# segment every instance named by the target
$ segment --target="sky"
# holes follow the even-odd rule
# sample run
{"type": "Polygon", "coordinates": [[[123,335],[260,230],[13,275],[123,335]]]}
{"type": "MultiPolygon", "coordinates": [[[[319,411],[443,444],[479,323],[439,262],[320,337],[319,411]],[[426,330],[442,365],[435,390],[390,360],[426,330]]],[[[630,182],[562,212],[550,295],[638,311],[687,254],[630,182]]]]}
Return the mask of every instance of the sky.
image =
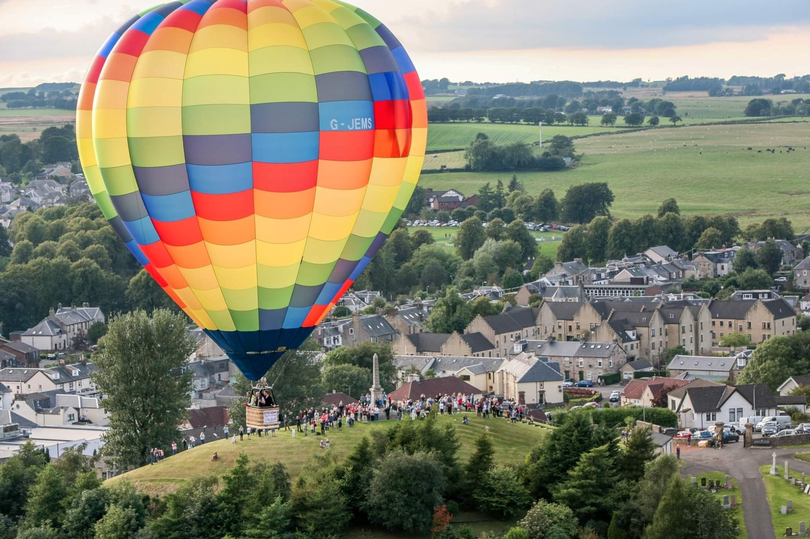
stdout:
{"type": "MultiPolygon", "coordinates": [[[[407,48],[423,79],[446,77],[453,81],[500,82],[543,80],[659,80],[677,76],[788,75],[810,74],[810,0],[671,0],[667,2],[641,0],[354,0],[355,4],[385,23],[407,48]]],[[[0,87],[31,86],[43,82],[81,81],[92,57],[108,35],[133,14],[153,5],[154,0],[0,0],[0,87]]]]}

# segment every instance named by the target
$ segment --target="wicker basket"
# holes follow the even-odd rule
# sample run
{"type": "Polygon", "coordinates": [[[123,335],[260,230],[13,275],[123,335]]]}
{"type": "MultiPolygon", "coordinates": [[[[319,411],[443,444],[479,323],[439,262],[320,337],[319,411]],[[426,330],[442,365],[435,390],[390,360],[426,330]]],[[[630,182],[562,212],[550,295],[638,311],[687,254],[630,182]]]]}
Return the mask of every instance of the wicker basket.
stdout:
{"type": "Polygon", "coordinates": [[[248,406],[246,409],[246,424],[253,429],[261,429],[278,428],[279,424],[279,407],[252,407],[248,406]]]}

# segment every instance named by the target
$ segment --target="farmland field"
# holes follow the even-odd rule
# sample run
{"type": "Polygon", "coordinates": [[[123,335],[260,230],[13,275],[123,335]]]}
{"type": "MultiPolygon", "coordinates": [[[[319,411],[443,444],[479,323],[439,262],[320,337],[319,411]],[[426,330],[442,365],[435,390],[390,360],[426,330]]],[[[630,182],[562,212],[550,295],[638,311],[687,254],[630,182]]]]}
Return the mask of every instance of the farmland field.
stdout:
{"type": "MultiPolygon", "coordinates": [[[[483,123],[439,123],[430,124],[428,134],[428,152],[444,150],[461,149],[467,147],[475,138],[479,132],[483,132],[493,141],[498,144],[507,144],[517,142],[525,142],[529,143],[538,141],[539,135],[537,126],[522,124],[495,124],[487,122],[483,123]]],[[[585,127],[576,127],[564,125],[547,126],[543,127],[543,140],[549,140],[555,135],[562,134],[570,137],[596,134],[618,130],[614,128],[600,126],[597,121],[591,120],[591,126],[585,127]]]]}
{"type": "MultiPolygon", "coordinates": [[[[612,210],[615,217],[636,218],[648,213],[655,213],[662,200],[671,197],[676,198],[684,214],[734,213],[743,225],[768,218],[786,216],[792,220],[797,233],[810,229],[810,123],[734,124],[647,130],[581,139],[576,142],[577,152],[585,155],[577,168],[557,173],[529,172],[517,174],[530,194],[537,194],[545,188],[552,188],[560,199],[569,186],[589,182],[608,182],[616,197],[612,210]],[[771,193],[768,197],[761,197],[762,192],[771,193]],[[796,149],[788,153],[788,146],[796,149]]],[[[468,195],[476,192],[481,185],[501,179],[508,180],[512,173],[484,173],[460,172],[422,175],[421,185],[438,189],[456,188],[468,195]]]]}

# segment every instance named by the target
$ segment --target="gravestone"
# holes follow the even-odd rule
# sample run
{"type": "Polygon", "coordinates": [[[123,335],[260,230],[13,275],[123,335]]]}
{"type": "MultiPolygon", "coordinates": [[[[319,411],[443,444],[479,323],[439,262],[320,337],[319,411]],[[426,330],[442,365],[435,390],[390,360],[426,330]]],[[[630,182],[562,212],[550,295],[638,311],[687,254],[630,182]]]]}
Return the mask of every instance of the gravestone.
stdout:
{"type": "Polygon", "coordinates": [[[736,507],[737,504],[736,495],[732,494],[731,497],[731,505],[732,507],[736,507]]]}
{"type": "Polygon", "coordinates": [[[733,490],[733,485],[730,476],[726,475],[725,478],[725,488],[728,490],[733,490]]]}
{"type": "Polygon", "coordinates": [[[698,487],[697,478],[693,476],[694,477],[691,477],[692,484],[694,487],[698,487]]]}
{"type": "Polygon", "coordinates": [[[785,461],[784,470],[784,476],[785,480],[789,480],[790,479],[789,468],[789,462],[787,461],[785,461]]]}
{"type": "Polygon", "coordinates": [[[791,527],[787,527],[786,530],[785,535],[786,537],[790,537],[793,535],[793,531],[791,527]]]}
{"type": "Polygon", "coordinates": [[[701,480],[701,486],[705,488],[707,485],[707,481],[706,477],[702,477],[701,480]]]}
{"type": "Polygon", "coordinates": [[[723,495],[723,506],[725,509],[729,509],[731,506],[730,499],[728,495],[723,495]]]}
{"type": "Polygon", "coordinates": [[[804,490],[805,494],[810,494],[810,485],[806,485],[804,490]]]}
{"type": "Polygon", "coordinates": [[[773,463],[772,461],[772,466],[770,471],[770,475],[774,476],[778,475],[778,471],[776,463],[776,459],[777,455],[775,451],[772,454],[773,463]]]}
{"type": "Polygon", "coordinates": [[[788,500],[787,503],[787,513],[791,513],[793,512],[792,501],[793,500],[788,500]]]}
{"type": "Polygon", "coordinates": [[[708,483],[708,486],[710,490],[713,490],[715,486],[715,483],[713,479],[710,479],[708,483]]]}
{"type": "Polygon", "coordinates": [[[805,521],[800,521],[799,524],[799,533],[802,537],[803,536],[806,534],[806,525],[805,521]]]}
{"type": "Polygon", "coordinates": [[[790,484],[796,486],[796,479],[795,477],[791,477],[790,482],[792,483],[790,484]]]}

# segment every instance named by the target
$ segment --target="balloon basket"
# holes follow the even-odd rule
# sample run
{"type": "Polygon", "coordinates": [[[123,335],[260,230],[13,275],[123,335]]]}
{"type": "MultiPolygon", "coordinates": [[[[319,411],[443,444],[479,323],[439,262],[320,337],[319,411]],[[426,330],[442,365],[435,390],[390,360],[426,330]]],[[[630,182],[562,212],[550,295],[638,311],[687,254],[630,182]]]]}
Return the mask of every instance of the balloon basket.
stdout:
{"type": "Polygon", "coordinates": [[[246,409],[246,425],[254,429],[262,429],[279,428],[279,407],[252,407],[248,406],[246,409]]]}

